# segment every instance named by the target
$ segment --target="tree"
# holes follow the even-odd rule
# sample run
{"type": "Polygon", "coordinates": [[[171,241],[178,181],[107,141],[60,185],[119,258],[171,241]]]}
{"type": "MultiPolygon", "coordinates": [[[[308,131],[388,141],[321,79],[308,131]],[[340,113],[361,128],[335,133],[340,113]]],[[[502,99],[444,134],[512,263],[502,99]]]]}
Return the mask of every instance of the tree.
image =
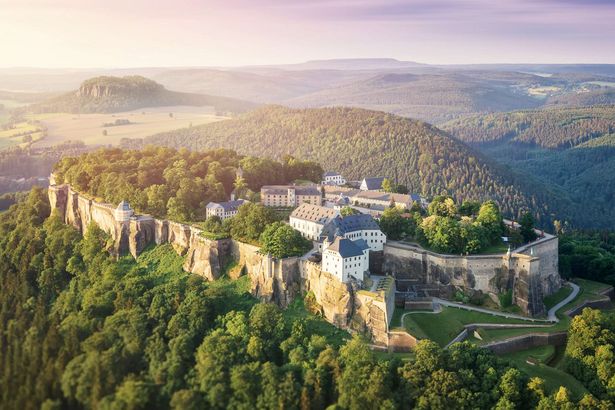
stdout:
{"type": "Polygon", "coordinates": [[[384,178],[381,186],[384,191],[388,193],[392,193],[396,191],[395,190],[393,183],[387,178],[384,178]]]}
{"type": "Polygon", "coordinates": [[[519,231],[523,238],[524,242],[528,243],[533,241],[538,237],[534,229],[535,224],[535,220],[533,216],[530,212],[525,212],[521,217],[519,221],[520,226],[519,231]]]}
{"type": "Polygon", "coordinates": [[[359,211],[349,206],[345,206],[340,210],[340,214],[343,216],[346,216],[358,214],[360,213],[359,211]]]}
{"type": "Polygon", "coordinates": [[[391,207],[384,210],[384,211],[378,222],[381,229],[387,236],[389,239],[398,240],[410,237],[414,234],[415,228],[415,224],[413,219],[402,216],[402,211],[395,207],[391,207]]]}
{"type": "Polygon", "coordinates": [[[445,196],[436,196],[429,205],[428,210],[429,215],[439,216],[453,218],[457,215],[457,208],[452,198],[445,196]]]}
{"type": "Polygon", "coordinates": [[[299,256],[305,254],[311,247],[311,242],[303,237],[299,232],[283,222],[274,222],[266,227],[260,237],[260,243],[262,244],[261,251],[270,255],[278,259],[294,256],[299,256]]]}
{"type": "Polygon", "coordinates": [[[230,231],[232,236],[237,239],[253,243],[257,243],[261,235],[267,227],[278,219],[274,211],[270,208],[250,202],[242,205],[238,208],[238,212],[232,219],[230,231]]]}
{"type": "Polygon", "coordinates": [[[481,226],[485,229],[489,243],[493,243],[499,240],[504,231],[503,219],[498,206],[494,201],[487,201],[481,205],[476,220],[477,224],[481,226]]]}

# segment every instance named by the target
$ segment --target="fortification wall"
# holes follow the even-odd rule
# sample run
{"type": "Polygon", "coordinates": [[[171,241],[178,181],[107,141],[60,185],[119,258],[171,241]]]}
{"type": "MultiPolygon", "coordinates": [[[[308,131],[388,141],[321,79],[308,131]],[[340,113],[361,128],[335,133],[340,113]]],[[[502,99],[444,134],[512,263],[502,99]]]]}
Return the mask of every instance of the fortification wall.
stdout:
{"type": "Polygon", "coordinates": [[[91,222],[98,224],[115,242],[113,251],[118,255],[128,253],[136,258],[150,244],[171,244],[177,253],[185,256],[183,270],[203,276],[209,280],[217,279],[228,264],[234,260],[238,265],[233,274],[245,274],[250,276],[252,293],[261,300],[275,303],[281,307],[287,307],[301,292],[314,292],[322,314],[328,321],[341,328],[370,334],[375,343],[388,346],[388,324],[393,316],[395,287],[389,287],[386,291],[372,292],[360,291],[355,283],[340,283],[334,276],[321,270],[319,265],[300,258],[287,258],[279,260],[260,254],[258,247],[230,239],[210,240],[200,235],[202,231],[196,227],[167,220],[162,220],[143,215],[135,216],[124,222],[115,221],[113,205],[98,203],[74,191],[68,185],[54,186],[49,187],[49,198],[52,208],[56,209],[65,222],[74,226],[83,233],[91,222]]]}
{"type": "Polygon", "coordinates": [[[544,313],[543,297],[556,292],[561,286],[561,280],[558,271],[557,237],[548,236],[516,250],[509,254],[481,255],[464,256],[436,254],[415,245],[390,241],[385,245],[382,260],[382,271],[395,277],[401,291],[414,284],[437,284],[443,293],[450,292],[450,287],[457,287],[469,290],[479,290],[490,295],[494,301],[498,301],[497,295],[510,290],[513,295],[513,302],[521,307],[524,312],[533,315],[540,315],[544,313]]]}

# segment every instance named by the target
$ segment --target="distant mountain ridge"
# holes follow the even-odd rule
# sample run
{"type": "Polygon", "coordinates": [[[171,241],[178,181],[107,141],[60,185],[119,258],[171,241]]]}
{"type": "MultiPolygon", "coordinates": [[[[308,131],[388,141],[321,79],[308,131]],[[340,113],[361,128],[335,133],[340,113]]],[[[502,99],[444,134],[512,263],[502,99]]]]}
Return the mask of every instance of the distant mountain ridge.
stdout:
{"type": "Polygon", "coordinates": [[[521,211],[528,209],[535,210],[545,226],[554,213],[564,218],[573,214],[568,200],[529,179],[498,166],[430,124],[385,113],[353,108],[292,109],[279,106],[267,106],[234,119],[152,136],[140,142],[127,143],[127,147],[149,144],[203,150],[215,148],[230,148],[242,153],[277,158],[289,155],[317,161],[330,170],[340,171],[348,180],[371,176],[386,176],[408,186],[411,191],[430,196],[447,192],[459,199],[496,199],[507,215],[517,217],[521,211]]]}
{"type": "Polygon", "coordinates": [[[187,93],[171,91],[154,81],[141,76],[127,76],[123,77],[101,76],[84,81],[77,91],[67,93],[40,103],[28,106],[25,110],[32,112],[108,113],[126,111],[149,107],[185,105],[190,106],[213,106],[216,110],[228,112],[243,112],[255,108],[257,104],[250,102],[231,98],[214,96],[203,94],[187,93]]]}

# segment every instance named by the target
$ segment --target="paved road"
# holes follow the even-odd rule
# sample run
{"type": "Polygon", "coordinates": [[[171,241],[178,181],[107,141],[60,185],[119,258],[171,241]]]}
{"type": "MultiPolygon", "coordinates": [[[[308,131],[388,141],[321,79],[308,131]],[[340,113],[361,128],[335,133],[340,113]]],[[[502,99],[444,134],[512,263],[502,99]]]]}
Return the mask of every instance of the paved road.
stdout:
{"type": "Polygon", "coordinates": [[[579,294],[580,288],[577,284],[570,282],[566,283],[571,286],[573,290],[570,295],[550,309],[548,312],[548,319],[551,321],[560,322],[556,315],[556,312],[571,301],[579,294]]]}
{"type": "Polygon", "coordinates": [[[520,315],[492,310],[473,306],[466,305],[458,303],[452,302],[437,298],[433,298],[434,303],[440,304],[444,306],[453,307],[471,311],[475,311],[496,316],[512,319],[516,319],[523,320],[531,322],[551,322],[551,319],[546,320],[544,319],[535,319],[520,315]]]}

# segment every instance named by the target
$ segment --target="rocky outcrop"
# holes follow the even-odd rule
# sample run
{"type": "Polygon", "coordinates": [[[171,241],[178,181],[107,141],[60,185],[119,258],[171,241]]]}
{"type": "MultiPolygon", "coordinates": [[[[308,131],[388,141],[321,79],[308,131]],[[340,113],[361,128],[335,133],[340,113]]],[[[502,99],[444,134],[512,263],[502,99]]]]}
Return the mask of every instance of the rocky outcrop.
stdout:
{"type": "Polygon", "coordinates": [[[287,307],[298,295],[313,292],[324,318],[338,327],[371,335],[375,343],[388,345],[388,326],[393,312],[394,288],[377,292],[361,291],[356,283],[342,283],[332,275],[320,269],[320,265],[300,258],[287,258],[279,260],[260,253],[258,247],[231,239],[215,240],[205,239],[197,227],[166,220],[161,220],[143,215],[134,215],[126,221],[119,221],[115,219],[113,206],[96,202],[72,190],[66,185],[49,187],[49,197],[52,208],[56,210],[67,224],[73,225],[83,233],[90,223],[96,223],[115,240],[113,251],[116,255],[128,253],[137,258],[148,245],[171,244],[180,255],[185,255],[184,270],[212,280],[219,278],[225,268],[232,263],[236,264],[233,275],[245,274],[250,277],[252,294],[263,301],[275,303],[282,308],[287,307]]]}
{"type": "Polygon", "coordinates": [[[331,274],[322,270],[319,264],[300,259],[301,281],[301,293],[312,292],[317,303],[320,307],[322,316],[328,321],[341,328],[370,335],[375,343],[387,346],[389,342],[389,324],[391,320],[394,308],[394,300],[395,290],[394,281],[391,280],[391,286],[384,290],[375,292],[361,290],[356,282],[342,283],[331,274]]]}

